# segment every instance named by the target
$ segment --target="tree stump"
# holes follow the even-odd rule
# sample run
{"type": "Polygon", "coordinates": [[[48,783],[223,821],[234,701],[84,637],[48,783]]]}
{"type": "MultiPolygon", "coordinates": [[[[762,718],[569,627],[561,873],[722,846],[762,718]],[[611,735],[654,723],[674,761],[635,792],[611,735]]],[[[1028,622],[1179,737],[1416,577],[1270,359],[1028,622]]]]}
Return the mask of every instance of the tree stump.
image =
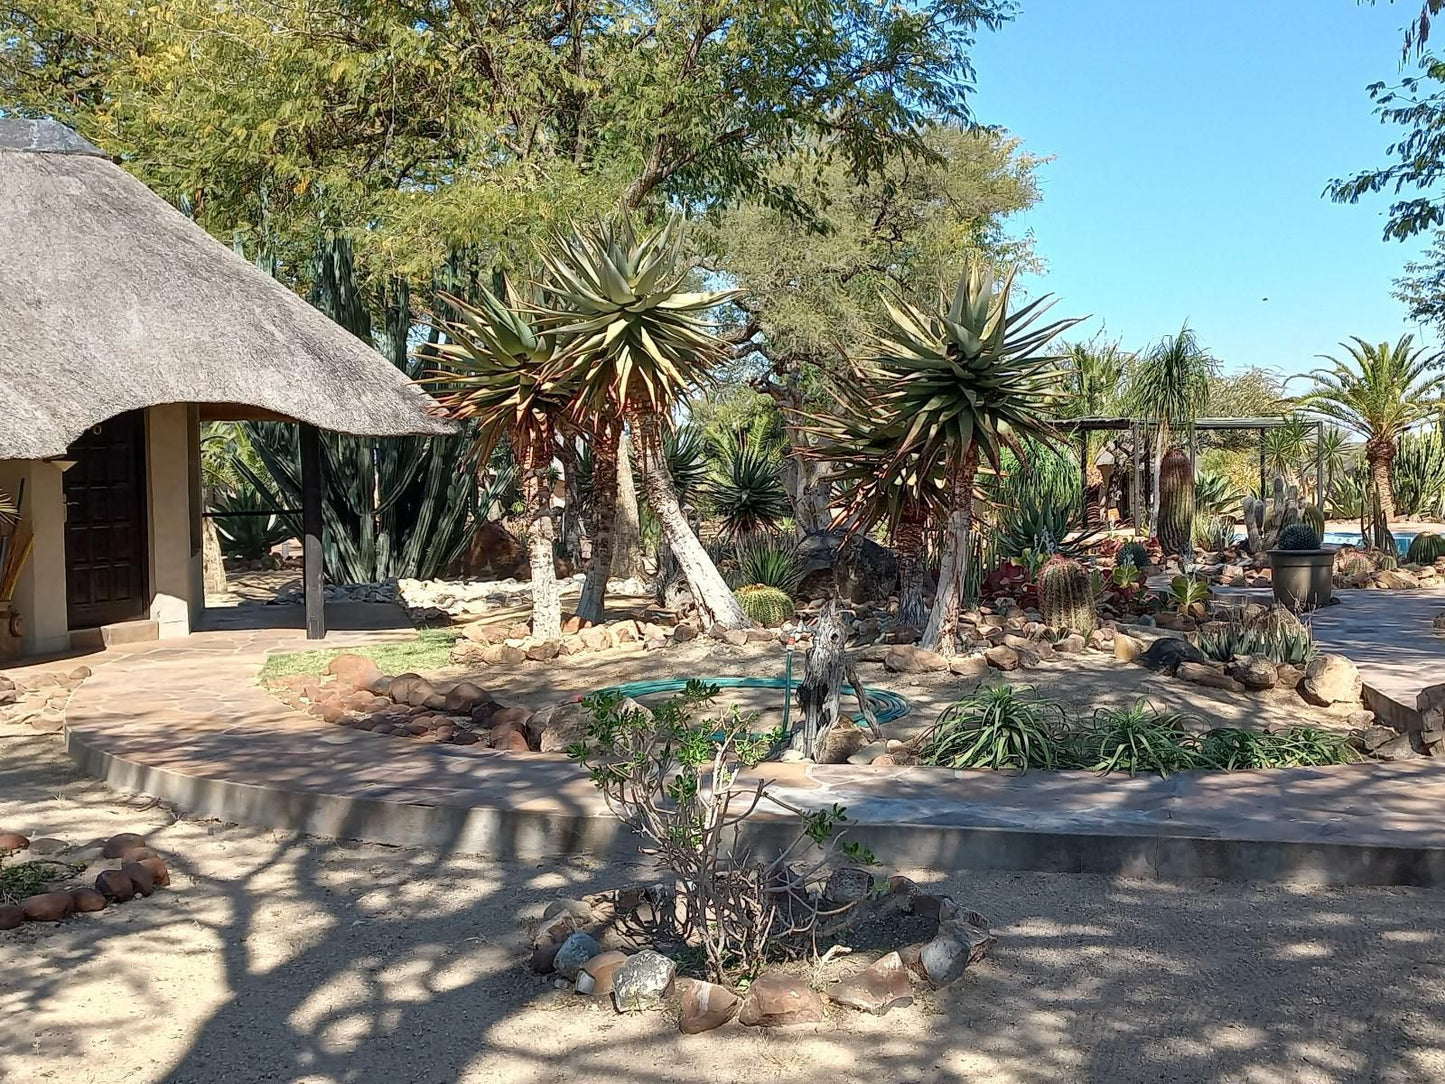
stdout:
{"type": "Polygon", "coordinates": [[[867,722],[872,737],[876,740],[882,736],[853,659],[845,650],[846,634],[840,601],[835,597],[826,603],[812,631],[812,642],[805,657],[804,676],[797,688],[797,702],[804,724],[792,733],[790,747],[814,761],[829,732],[839,722],[841,693],[845,680],[852,686],[858,701],[860,713],[867,722]]]}

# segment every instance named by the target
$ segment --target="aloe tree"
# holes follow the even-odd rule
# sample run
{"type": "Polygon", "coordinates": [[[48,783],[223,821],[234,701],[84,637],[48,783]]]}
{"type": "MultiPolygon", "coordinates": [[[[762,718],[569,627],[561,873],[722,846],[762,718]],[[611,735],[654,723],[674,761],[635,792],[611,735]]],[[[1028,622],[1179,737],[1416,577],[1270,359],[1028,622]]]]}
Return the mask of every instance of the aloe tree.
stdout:
{"type": "MultiPolygon", "coordinates": [[[[573,418],[624,418],[635,439],[648,500],[705,621],[730,629],[750,627],[750,622],[690,526],[682,510],[664,455],[664,437],[671,409],[689,390],[706,384],[730,354],[704,316],[739,295],[736,291],[685,291],[689,269],[682,257],[682,219],[672,215],[658,228],[640,237],[626,213],[558,235],[542,255],[547,285],[546,317],[549,326],[564,345],[557,355],[557,370],[576,390],[572,403],[573,418]]],[[[594,478],[616,469],[594,448],[594,478]]]]}
{"type": "Polygon", "coordinates": [[[423,354],[438,366],[429,378],[438,399],[455,418],[475,422],[474,456],[485,464],[500,441],[509,440],[518,465],[527,522],[532,591],[532,635],[544,640],[561,636],[560,591],[554,568],[555,525],[552,517],[550,471],[558,427],[569,404],[567,389],[552,365],[557,349],[557,338],[536,323],[533,304],[516,296],[503,275],[498,294],[480,287],[474,304],[448,294],[440,295],[454,315],[440,324],[447,338],[424,348],[423,354]]]}
{"type": "Polygon", "coordinates": [[[1166,336],[1150,348],[1135,367],[1125,397],[1129,409],[1142,418],[1156,424],[1156,443],[1153,462],[1154,492],[1151,513],[1154,522],[1158,521],[1160,490],[1157,480],[1163,456],[1171,444],[1174,431],[1192,426],[1207,402],[1214,363],[1212,356],[1200,345],[1194,332],[1185,324],[1176,335],[1166,336]]]}
{"type": "Polygon", "coordinates": [[[911,480],[937,469],[947,482],[947,521],[938,589],[922,643],[933,650],[953,650],[966,589],[976,480],[982,460],[999,469],[1002,449],[1009,446],[1022,456],[1022,441],[1029,436],[1050,440],[1054,434],[1046,419],[1048,405],[1055,396],[1057,355],[1045,354],[1045,347],[1078,319],[1037,323],[1053,302],[1047,295],[1011,311],[1012,272],[998,285],[990,269],[975,263],[961,278],[951,298],[943,293],[938,309],[923,308],[900,298],[884,299],[890,327],[872,336],[858,366],[863,380],[875,390],[874,409],[892,448],[880,467],[876,487],[917,485],[911,480]]]}
{"type": "Polygon", "coordinates": [[[1336,422],[1365,438],[1364,452],[1385,521],[1395,514],[1390,471],[1399,439],[1415,424],[1430,418],[1445,398],[1445,370],[1440,369],[1439,357],[1413,345],[1413,336],[1406,334],[1392,345],[1387,342],[1373,344],[1353,335],[1350,343],[1340,343],[1348,358],[1319,355],[1330,364],[1305,375],[1315,384],[1298,402],[1316,415],[1336,422]]]}

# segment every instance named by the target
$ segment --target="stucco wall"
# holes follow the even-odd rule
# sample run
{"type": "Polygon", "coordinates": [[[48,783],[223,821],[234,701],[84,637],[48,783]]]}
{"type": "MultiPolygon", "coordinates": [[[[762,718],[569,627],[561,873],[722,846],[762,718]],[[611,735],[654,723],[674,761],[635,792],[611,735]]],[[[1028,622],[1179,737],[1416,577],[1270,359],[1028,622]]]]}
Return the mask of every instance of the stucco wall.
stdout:
{"type": "Polygon", "coordinates": [[[188,635],[203,606],[199,547],[193,545],[193,484],[192,457],[196,452],[195,409],[184,404],[170,404],[146,410],[147,474],[149,514],[151,617],[159,623],[159,634],[162,638],[188,635]]]}
{"type": "Polygon", "coordinates": [[[14,602],[25,623],[22,649],[25,654],[40,654],[67,650],[69,646],[66,600],[65,509],[60,468],[52,462],[0,460],[0,487],[15,499],[24,480],[23,518],[33,531],[35,540],[31,558],[22,572],[16,588],[14,602]]]}

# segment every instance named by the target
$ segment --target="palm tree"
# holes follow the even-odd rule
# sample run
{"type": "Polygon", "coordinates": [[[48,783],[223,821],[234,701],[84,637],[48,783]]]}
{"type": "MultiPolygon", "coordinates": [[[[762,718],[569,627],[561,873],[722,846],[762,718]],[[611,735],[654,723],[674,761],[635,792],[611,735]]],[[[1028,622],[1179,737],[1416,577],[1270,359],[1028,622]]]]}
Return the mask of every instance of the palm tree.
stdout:
{"type": "Polygon", "coordinates": [[[1193,331],[1185,324],[1176,335],[1164,337],[1149,350],[1135,368],[1125,398],[1130,410],[1143,419],[1155,423],[1157,428],[1153,475],[1155,479],[1152,513],[1153,520],[1157,523],[1160,496],[1158,483],[1160,462],[1171,444],[1173,430],[1190,427],[1203,409],[1208,397],[1209,378],[1215,365],[1212,357],[1199,343],[1193,331]]]}
{"type": "MultiPolygon", "coordinates": [[[[664,456],[664,434],[671,409],[692,388],[705,385],[730,353],[703,316],[739,295],[737,291],[685,292],[682,287],[690,271],[682,259],[682,219],[673,215],[659,228],[639,238],[628,215],[621,213],[615,219],[561,233],[542,257],[547,276],[546,323],[566,344],[557,357],[558,372],[577,388],[571,415],[579,420],[607,416],[624,419],[634,435],[649,502],[705,621],[731,630],[752,625],[693,531],[681,508],[664,456]]],[[[600,447],[594,449],[594,478],[614,469],[600,447]]],[[[598,523],[608,523],[611,511],[597,510],[598,523]]]]}
{"type": "Polygon", "coordinates": [[[878,466],[878,479],[870,484],[883,492],[898,485],[906,493],[920,489],[919,478],[937,470],[947,481],[947,524],[938,589],[922,643],[928,649],[950,651],[956,646],[958,621],[965,599],[976,478],[983,459],[999,470],[1002,448],[1011,447],[1022,456],[1022,441],[1029,436],[1047,440],[1055,436],[1046,419],[1047,407],[1055,397],[1056,356],[1043,354],[1046,345],[1078,319],[1060,320],[1038,327],[1033,326],[1053,302],[1046,296],[1010,312],[1014,271],[997,287],[992,271],[975,263],[962,276],[951,298],[942,293],[938,309],[923,308],[899,298],[883,299],[890,326],[870,339],[865,356],[856,363],[865,383],[874,390],[873,410],[892,450],[878,466]]]}
{"type": "Polygon", "coordinates": [[[1283,477],[1292,484],[1303,481],[1302,463],[1308,458],[1308,449],[1311,426],[1307,420],[1297,415],[1286,419],[1285,424],[1268,431],[1265,437],[1266,464],[1270,472],[1283,477]]]}
{"type": "Polygon", "coordinates": [[[1300,404],[1317,415],[1336,422],[1365,438],[1364,452],[1386,523],[1395,513],[1390,471],[1399,438],[1414,425],[1429,418],[1445,398],[1445,371],[1431,372],[1439,366],[1439,355],[1428,355],[1424,349],[1413,345],[1413,335],[1406,334],[1395,343],[1372,344],[1352,335],[1350,343],[1340,343],[1349,359],[1318,355],[1331,365],[1306,374],[1316,386],[1298,399],[1300,404]]]}
{"type": "Polygon", "coordinates": [[[570,402],[567,388],[552,366],[558,344],[556,336],[540,328],[533,318],[534,304],[515,295],[502,275],[498,294],[480,287],[475,305],[445,293],[439,295],[455,316],[441,321],[446,340],[428,344],[421,353],[439,367],[426,375],[439,400],[455,418],[476,421],[474,455],[478,463],[487,463],[500,440],[509,440],[521,474],[521,486],[527,519],[532,591],[533,636],[547,641],[561,636],[560,590],[555,576],[554,555],[555,524],[552,517],[550,472],[558,427],[570,402]]]}
{"type": "Polygon", "coordinates": [[[1108,416],[1116,411],[1121,399],[1130,357],[1117,342],[1103,342],[1097,336],[1087,341],[1067,344],[1061,363],[1065,384],[1058,411],[1063,418],[1074,418],[1108,416]]]}

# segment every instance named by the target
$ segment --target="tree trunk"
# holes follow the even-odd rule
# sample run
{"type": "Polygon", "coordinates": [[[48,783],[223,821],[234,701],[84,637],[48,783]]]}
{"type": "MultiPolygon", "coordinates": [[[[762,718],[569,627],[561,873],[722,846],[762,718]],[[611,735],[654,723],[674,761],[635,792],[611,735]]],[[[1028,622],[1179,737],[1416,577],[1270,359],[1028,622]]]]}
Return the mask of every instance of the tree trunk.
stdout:
{"type": "Polygon", "coordinates": [[[576,445],[569,438],[559,445],[558,457],[562,465],[565,490],[565,500],[561,517],[561,553],[575,568],[580,567],[582,556],[582,540],[587,527],[577,474],[578,455],[576,445]]]}
{"type": "Polygon", "coordinates": [[[926,577],[925,517],[911,504],[902,514],[893,540],[900,580],[900,603],[898,617],[899,624],[917,629],[924,627],[929,617],[924,600],[924,589],[926,577]]]}
{"type": "Polygon", "coordinates": [[[946,654],[954,654],[957,649],[957,624],[964,605],[971,540],[973,490],[979,463],[978,444],[971,443],[952,485],[950,512],[937,591],[929,621],[921,642],[924,648],[946,654]]]}
{"type": "Polygon", "coordinates": [[[203,588],[205,595],[223,595],[229,590],[223,555],[215,520],[209,517],[202,517],[203,588]]]}
{"type": "Polygon", "coordinates": [[[614,526],[618,511],[618,456],[620,421],[608,419],[600,424],[593,438],[593,489],[590,518],[591,552],[577,612],[584,620],[599,623],[605,619],[605,598],[608,579],[612,571],[614,526]]]}
{"type": "Polygon", "coordinates": [[[781,383],[768,382],[764,389],[780,408],[787,451],[781,477],[792,508],[796,530],[800,538],[812,531],[825,530],[832,525],[831,500],[831,485],[825,480],[828,467],[811,459],[806,454],[818,444],[799,423],[805,402],[798,374],[799,363],[791,359],[776,359],[773,366],[781,383]]]}
{"type": "Polygon", "coordinates": [[[1395,514],[1391,476],[1390,471],[1396,448],[1391,440],[1373,439],[1366,443],[1365,451],[1368,465],[1380,496],[1381,511],[1387,521],[1393,518],[1395,514]]]}
{"type": "Polygon", "coordinates": [[[517,451],[521,472],[521,485],[528,523],[529,557],[531,571],[533,636],[541,640],[559,639],[561,635],[561,613],[560,590],[555,574],[554,549],[555,528],[551,512],[551,488],[547,476],[551,455],[552,443],[550,438],[533,440],[517,451]]]}
{"type": "Polygon", "coordinates": [[[633,430],[638,439],[644,484],[650,504],[659,521],[664,539],[669,546],[688,585],[705,626],[718,625],[725,629],[746,629],[754,624],[741,607],[687,521],[678,501],[673,483],[664,458],[660,416],[653,414],[633,415],[633,430]]]}
{"type": "Polygon", "coordinates": [[[611,577],[619,579],[637,578],[645,574],[642,550],[638,502],[632,467],[631,441],[627,433],[621,433],[616,458],[616,511],[613,530],[611,577]]]}
{"type": "Polygon", "coordinates": [[[1160,483],[1160,472],[1162,461],[1168,447],[1169,433],[1168,426],[1162,422],[1158,426],[1152,464],[1152,488],[1150,510],[1149,535],[1157,534],[1160,511],[1161,490],[1160,483]]]}

